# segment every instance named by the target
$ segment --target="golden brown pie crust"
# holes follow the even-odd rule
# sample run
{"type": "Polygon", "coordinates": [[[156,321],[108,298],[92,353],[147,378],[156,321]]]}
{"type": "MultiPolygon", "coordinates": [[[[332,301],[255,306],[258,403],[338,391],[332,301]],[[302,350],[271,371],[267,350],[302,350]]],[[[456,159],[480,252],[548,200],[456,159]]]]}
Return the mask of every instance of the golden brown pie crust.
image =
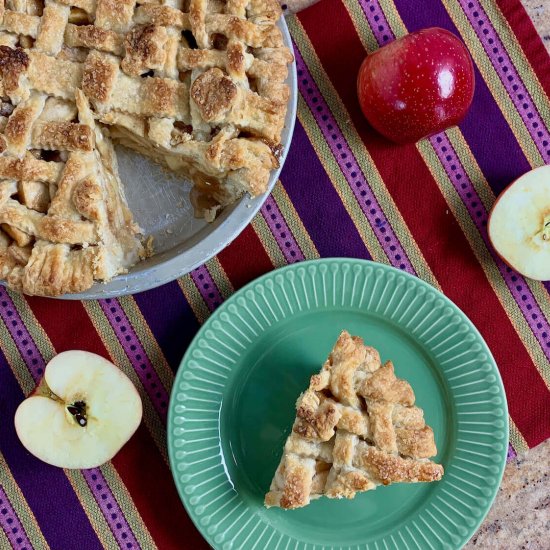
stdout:
{"type": "Polygon", "coordinates": [[[312,500],[324,495],[330,498],[353,498],[357,493],[395,482],[427,482],[440,480],[443,474],[443,467],[430,460],[437,452],[432,429],[425,424],[422,410],[414,405],[415,397],[411,386],[405,381],[395,377],[393,364],[389,361],[382,365],[378,352],[373,348],[364,345],[363,340],[343,331],[319,374],[312,375],[309,388],[297,399],[296,418],[290,435],[286,441],[282,457],[265,500],[265,505],[291,509],[306,506],[312,500]]]}

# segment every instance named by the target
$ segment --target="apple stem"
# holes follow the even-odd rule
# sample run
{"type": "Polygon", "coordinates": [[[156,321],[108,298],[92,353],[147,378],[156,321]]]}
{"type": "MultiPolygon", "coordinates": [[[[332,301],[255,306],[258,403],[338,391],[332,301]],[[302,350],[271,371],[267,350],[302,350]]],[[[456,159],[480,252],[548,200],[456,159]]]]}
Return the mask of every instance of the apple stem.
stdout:
{"type": "Polygon", "coordinates": [[[68,404],[67,408],[68,412],[72,415],[79,426],[84,427],[87,425],[86,410],[86,404],[82,401],[78,401],[69,406],[68,404]]]}

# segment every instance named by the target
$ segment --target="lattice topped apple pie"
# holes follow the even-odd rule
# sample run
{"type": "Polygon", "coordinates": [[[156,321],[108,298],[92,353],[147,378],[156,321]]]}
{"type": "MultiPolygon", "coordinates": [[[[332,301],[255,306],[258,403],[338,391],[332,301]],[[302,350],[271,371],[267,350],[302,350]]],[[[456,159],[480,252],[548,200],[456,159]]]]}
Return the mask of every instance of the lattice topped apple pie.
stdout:
{"type": "Polygon", "coordinates": [[[429,459],[437,454],[433,431],[425,424],[423,411],[414,405],[415,395],[407,381],[396,378],[392,362],[381,363],[379,354],[374,348],[365,346],[362,340],[343,331],[319,374],[312,376],[309,388],[299,397],[296,406],[297,415],[291,433],[286,441],[280,463],[275,473],[270,490],[265,497],[265,506],[276,506],[286,509],[299,508],[324,495],[330,498],[354,498],[357,493],[395,482],[429,482],[441,479],[444,468],[429,459]]]}
{"type": "Polygon", "coordinates": [[[192,197],[196,212],[211,222],[219,210],[249,192],[253,197],[266,191],[271,169],[276,168],[289,93],[285,80],[292,57],[276,24],[281,12],[276,0],[0,0],[0,276],[11,288],[31,294],[52,295],[86,290],[96,281],[105,281],[133,265],[144,253],[137,227],[127,206],[111,141],[134,149],[195,182],[192,197]]]}

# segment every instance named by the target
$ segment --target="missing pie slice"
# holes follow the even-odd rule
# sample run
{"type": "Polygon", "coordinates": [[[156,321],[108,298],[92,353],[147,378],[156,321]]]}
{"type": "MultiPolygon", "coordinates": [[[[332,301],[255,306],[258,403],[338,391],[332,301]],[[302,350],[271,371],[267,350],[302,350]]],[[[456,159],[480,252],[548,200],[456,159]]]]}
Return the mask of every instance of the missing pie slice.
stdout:
{"type": "Polygon", "coordinates": [[[441,479],[444,467],[430,460],[437,452],[432,429],[425,424],[422,409],[414,406],[415,396],[409,383],[395,377],[393,364],[389,361],[382,365],[378,351],[363,344],[362,338],[354,337],[343,331],[319,374],[312,376],[309,388],[299,397],[296,405],[297,415],[290,435],[285,444],[282,458],[265,499],[265,505],[291,509],[307,506],[311,501],[324,495],[330,498],[354,498],[357,493],[395,482],[429,482],[441,479]]]}

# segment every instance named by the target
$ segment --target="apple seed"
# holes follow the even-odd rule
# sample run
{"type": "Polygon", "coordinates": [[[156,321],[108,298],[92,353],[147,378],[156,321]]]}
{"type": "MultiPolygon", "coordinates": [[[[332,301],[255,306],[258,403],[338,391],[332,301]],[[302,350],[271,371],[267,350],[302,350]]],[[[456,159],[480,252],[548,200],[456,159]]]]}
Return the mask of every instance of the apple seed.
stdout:
{"type": "Polygon", "coordinates": [[[87,424],[86,411],[86,406],[85,402],[81,401],[75,401],[72,405],[68,405],[67,408],[68,412],[73,416],[78,425],[84,428],[87,424]]]}

